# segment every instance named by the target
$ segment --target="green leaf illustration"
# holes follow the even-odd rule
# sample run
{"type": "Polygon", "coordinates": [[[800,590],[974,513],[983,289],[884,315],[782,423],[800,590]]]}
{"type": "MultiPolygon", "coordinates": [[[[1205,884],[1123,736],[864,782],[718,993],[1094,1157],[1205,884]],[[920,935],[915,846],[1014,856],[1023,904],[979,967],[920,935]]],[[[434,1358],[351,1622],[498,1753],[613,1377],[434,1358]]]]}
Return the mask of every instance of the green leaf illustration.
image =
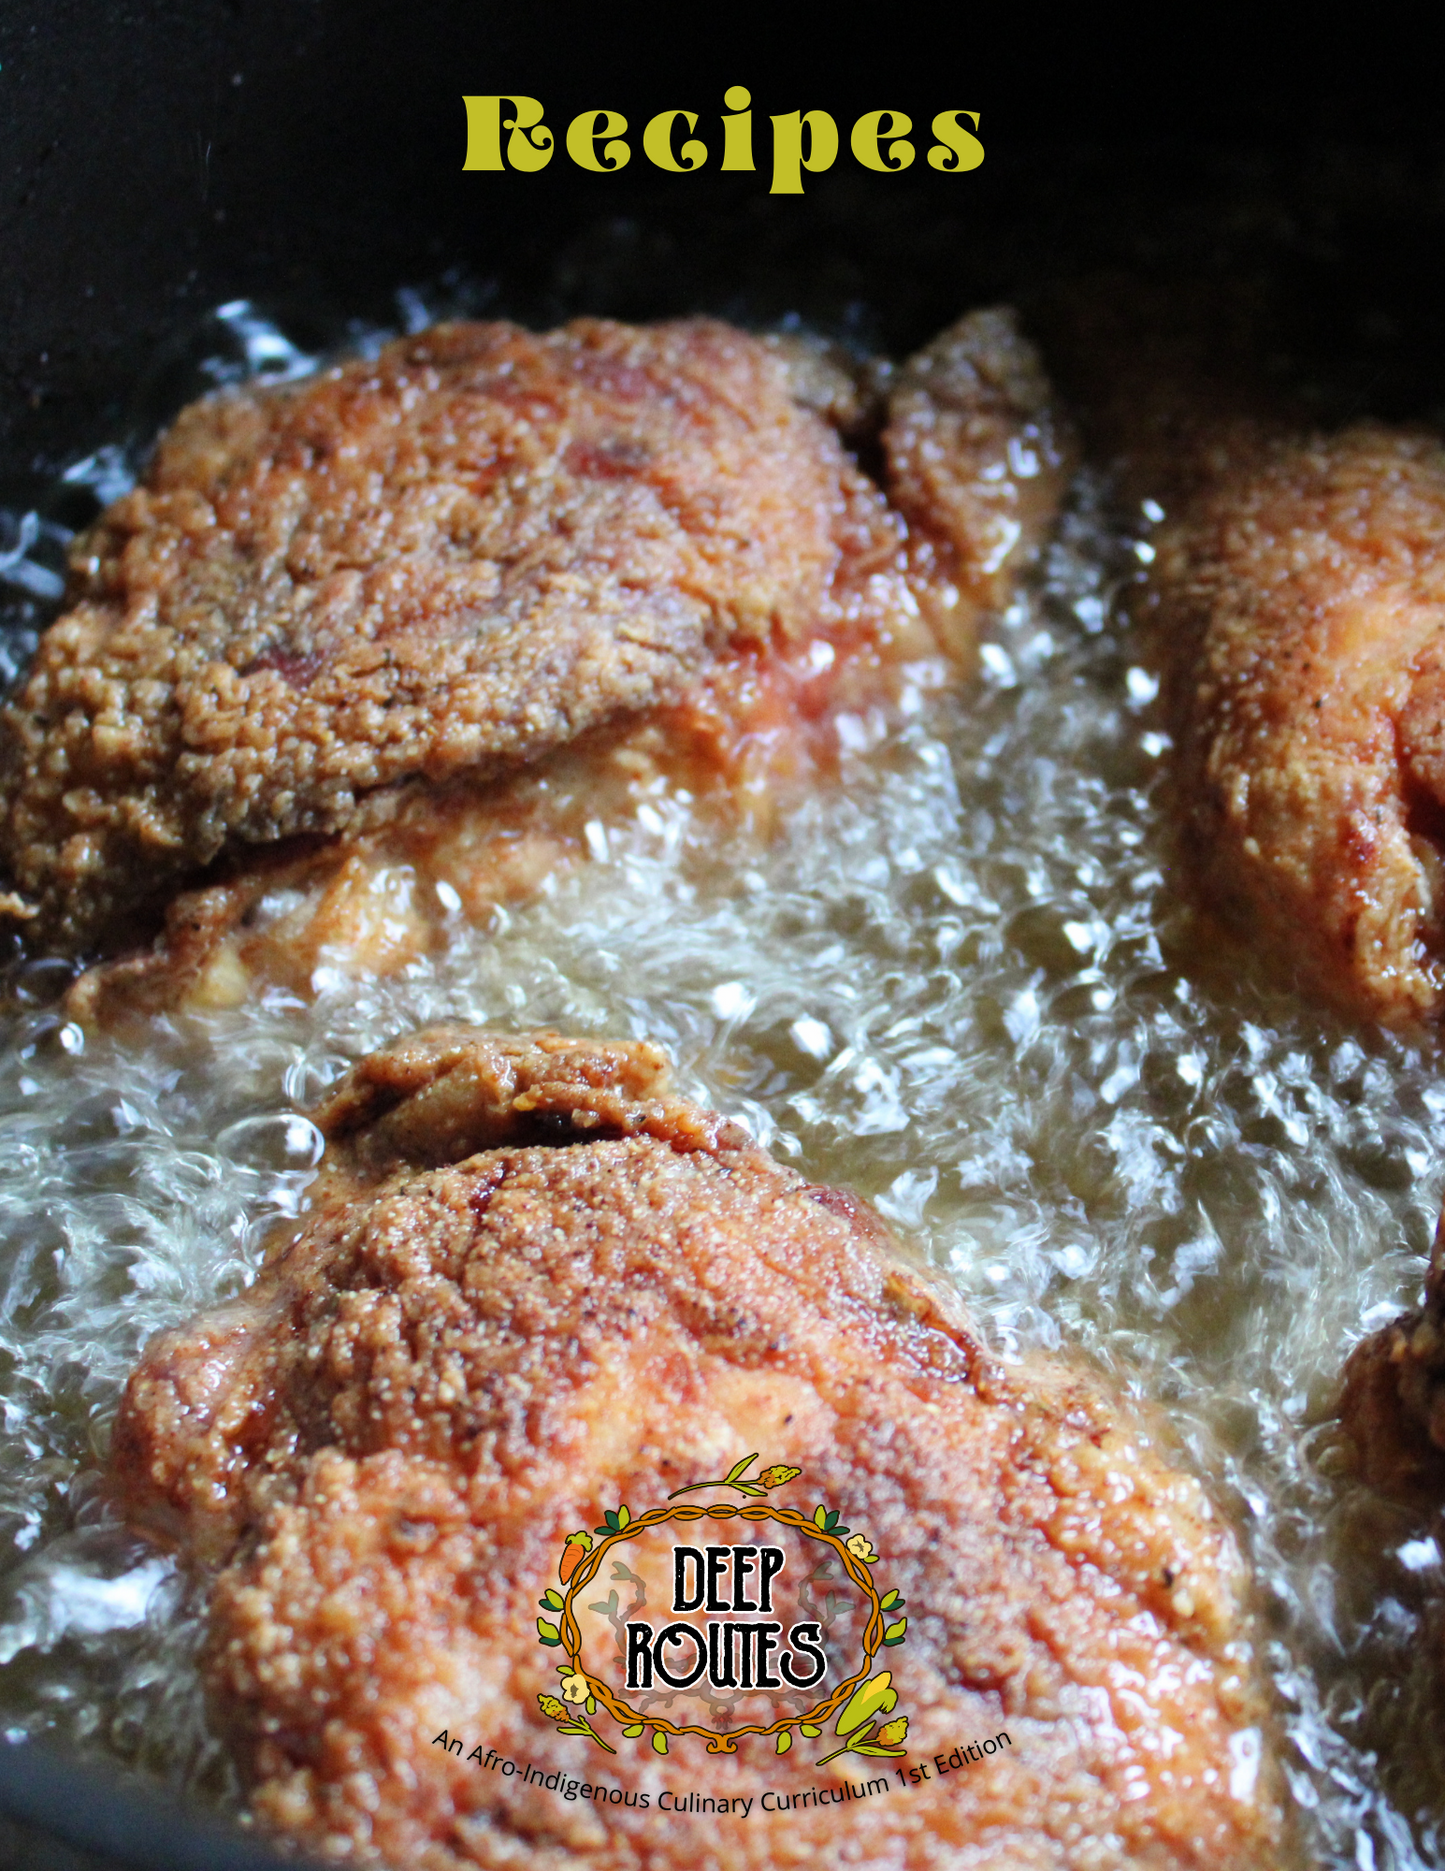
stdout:
{"type": "Polygon", "coordinates": [[[618,1530],[625,1529],[632,1521],[630,1509],[624,1504],[619,1506],[615,1523],[618,1530]]]}
{"type": "Polygon", "coordinates": [[[790,1731],[784,1730],[778,1734],[776,1742],[776,1751],[779,1756],[788,1752],[792,1745],[792,1736],[790,1731]]]}
{"type": "Polygon", "coordinates": [[[812,1724],[805,1723],[800,1725],[800,1733],[807,1738],[817,1738],[822,1732],[820,1728],[812,1724]]]}
{"type": "Polygon", "coordinates": [[[543,1619],[537,1619],[537,1627],[541,1643],[548,1646],[556,1646],[560,1644],[561,1640],[559,1629],[555,1624],[543,1619]]]}
{"type": "Polygon", "coordinates": [[[542,1608],[554,1611],[562,1611],[564,1600],[555,1590],[549,1588],[538,1602],[542,1608]]]}
{"type": "Polygon", "coordinates": [[[821,1504],[816,1509],[813,1517],[816,1525],[821,1529],[826,1529],[827,1514],[828,1510],[821,1504]]]}
{"type": "Polygon", "coordinates": [[[559,1725],[557,1732],[582,1734],[586,1735],[609,1753],[615,1754],[616,1750],[608,1743],[585,1720],[559,1725]]]}
{"type": "Polygon", "coordinates": [[[904,1641],[908,1623],[906,1617],[886,1626],[883,1639],[884,1646],[894,1646],[904,1641]]]}
{"type": "Polygon", "coordinates": [[[640,1723],[636,1723],[624,1728],[622,1732],[625,1738],[636,1738],[642,1734],[644,1725],[640,1723]]]}
{"type": "Polygon", "coordinates": [[[745,1473],[752,1463],[758,1459],[758,1452],[754,1452],[736,1463],[726,1477],[726,1484],[736,1483],[745,1473]]]}
{"type": "Polygon", "coordinates": [[[654,1730],[652,1738],[652,1748],[656,1753],[664,1755],[668,1754],[667,1736],[662,1730],[654,1730]]]}

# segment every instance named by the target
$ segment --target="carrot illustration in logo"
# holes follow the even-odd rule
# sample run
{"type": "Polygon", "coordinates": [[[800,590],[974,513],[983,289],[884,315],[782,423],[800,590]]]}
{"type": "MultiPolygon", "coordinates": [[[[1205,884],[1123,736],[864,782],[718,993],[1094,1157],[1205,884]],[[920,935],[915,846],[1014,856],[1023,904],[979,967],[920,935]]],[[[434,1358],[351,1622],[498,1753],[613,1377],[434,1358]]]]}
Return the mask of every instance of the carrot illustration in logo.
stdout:
{"type": "Polygon", "coordinates": [[[594,1542],[592,1536],[584,1530],[579,1530],[569,1535],[565,1543],[559,1566],[559,1576],[561,1583],[566,1584],[572,1573],[585,1555],[591,1551],[594,1542]]]}

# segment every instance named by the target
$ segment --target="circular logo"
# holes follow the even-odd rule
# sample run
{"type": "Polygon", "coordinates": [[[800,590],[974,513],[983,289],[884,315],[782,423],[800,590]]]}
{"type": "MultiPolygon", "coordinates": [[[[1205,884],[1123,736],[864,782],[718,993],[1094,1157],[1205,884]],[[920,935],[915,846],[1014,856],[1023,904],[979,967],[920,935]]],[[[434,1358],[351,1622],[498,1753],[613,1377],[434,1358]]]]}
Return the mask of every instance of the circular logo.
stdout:
{"type": "Polygon", "coordinates": [[[766,1497],[800,1480],[802,1470],[781,1462],[750,1476],[757,1453],[741,1458],[724,1477],[690,1483],[658,1506],[636,1514],[625,1504],[605,1512],[602,1526],[569,1534],[559,1559],[559,1584],[540,1600],[539,1641],[561,1652],[559,1695],[539,1695],[540,1708],[563,1732],[585,1735],[611,1753],[616,1751],[593,1719],[610,1719],[630,1741],[649,1734],[652,1750],[666,1755],[670,1739],[698,1735],[711,1753],[733,1753],[744,1736],[771,1737],[777,1754],[788,1753],[797,1735],[812,1741],[833,1725],[824,1762],[844,1753],[901,1756],[907,1729],[888,1670],[873,1672],[879,1653],[906,1640],[905,1601],[875,1581],[879,1555],[867,1533],[843,1524],[839,1510],[823,1502],[807,1510],[766,1497]],[[704,1503],[685,1498],[710,1490],[728,1490],[745,1498],[704,1503]]]}

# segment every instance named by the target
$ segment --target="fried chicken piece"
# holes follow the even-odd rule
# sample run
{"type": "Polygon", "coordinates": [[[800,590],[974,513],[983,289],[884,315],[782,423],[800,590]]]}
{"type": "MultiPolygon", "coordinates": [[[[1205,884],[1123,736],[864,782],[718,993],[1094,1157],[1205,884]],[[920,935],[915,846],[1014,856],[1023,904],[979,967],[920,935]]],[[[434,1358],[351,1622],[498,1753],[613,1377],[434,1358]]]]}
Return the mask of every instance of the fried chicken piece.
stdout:
{"type": "Polygon", "coordinates": [[[1188,859],[1207,898],[1228,922],[1278,956],[1307,990],[1355,1014],[1403,1025],[1441,1012],[1445,895],[1445,453],[1433,437],[1361,425],[1333,436],[1275,443],[1194,498],[1158,533],[1144,606],[1166,664],[1170,723],[1176,742],[1174,785],[1188,859]]]}
{"type": "Polygon", "coordinates": [[[1406,1313],[1356,1346],[1346,1363],[1339,1414],[1359,1476],[1384,1495],[1409,1502],[1438,1504],[1445,1499],[1445,1218],[1441,1217],[1427,1273],[1424,1306],[1406,1313]]]}
{"type": "Polygon", "coordinates": [[[654,1048],[447,1028],[421,1033],[361,1062],[315,1113],[331,1141],[310,1217],[244,1296],[152,1341],[126,1391],[113,1443],[113,1468],[130,1520],[214,1567],[205,1671],[216,1715],[233,1737],[260,1821],[324,1857],[445,1871],[467,1866],[730,1866],[1061,1867],[1274,1865],[1282,1837],[1280,1787],[1253,1658],[1248,1579],[1234,1540],[1193,1478],[1089,1376],[1054,1359],[995,1364],[947,1296],[906,1265],[871,1210],[777,1165],[731,1121],[674,1097],[654,1048]],[[907,1758],[835,1758],[832,1732],[778,1755],[771,1739],[742,1736],[731,1753],[677,1738],[665,1759],[596,1709],[591,1736],[562,1733],[556,1652],[538,1643],[537,1611],[572,1534],[621,1501],[637,1516],[679,1489],[717,1505],[737,1492],[691,1485],[725,1475],[746,1450],[761,1451],[768,1487],[810,1516],[818,1499],[845,1507],[909,1609],[906,1642],[887,1652],[907,1758]],[[689,1789],[751,1809],[671,1811],[689,1789]],[[617,1792],[606,1804],[566,1796],[593,1780],[617,1792]],[[497,1771],[498,1758],[535,1768],[528,1783],[497,1771]]]}
{"type": "Polygon", "coordinates": [[[1020,572],[1031,561],[1052,525],[1072,457],[1068,435],[1049,417],[1050,387],[1036,351],[1020,341],[1011,315],[994,310],[974,314],[944,332],[902,366],[888,397],[889,419],[883,435],[890,497],[914,529],[911,563],[915,580],[929,596],[930,614],[946,648],[958,656],[971,651],[978,617],[1003,607],[1020,572]]]}
{"type": "Polygon", "coordinates": [[[504,897],[578,837],[578,811],[538,801],[552,758],[583,746],[604,806],[661,769],[754,800],[822,756],[821,718],[887,692],[889,670],[938,649],[963,657],[978,621],[1039,544],[1066,475],[1041,370],[1006,312],[969,316],[905,369],[880,439],[893,505],[805,401],[835,403],[795,354],[706,319],[639,329],[588,319],[540,337],[503,323],[442,326],[296,384],[223,392],[186,409],[161,441],[144,485],[112,506],[74,551],[72,608],[45,633],[24,686],[0,716],[0,856],[13,884],[4,906],[40,944],[87,955],[151,934],[168,897],[200,879],[224,892],[179,906],[165,941],[194,983],[222,930],[259,917],[276,955],[232,953],[234,969],[306,976],[319,950],[360,951],[363,969],[426,944],[439,882],[463,899],[504,897]],[[307,895],[306,916],[257,909],[276,888],[307,895]],[[451,832],[435,835],[437,800],[451,832]]]}
{"type": "Polygon", "coordinates": [[[1307,991],[1356,1015],[1402,1024],[1438,1015],[1445,983],[1441,837],[1445,830],[1445,456],[1433,436],[1368,424],[1322,431],[1317,412],[1262,364],[1285,347],[1285,324],[1261,288],[1149,285],[1132,295],[1108,282],[1083,293],[1056,351],[1091,449],[1110,466],[1127,510],[1158,520],[1136,606],[1162,677],[1167,723],[1175,743],[1171,787],[1187,876],[1201,900],[1230,927],[1271,954],[1307,991]]]}

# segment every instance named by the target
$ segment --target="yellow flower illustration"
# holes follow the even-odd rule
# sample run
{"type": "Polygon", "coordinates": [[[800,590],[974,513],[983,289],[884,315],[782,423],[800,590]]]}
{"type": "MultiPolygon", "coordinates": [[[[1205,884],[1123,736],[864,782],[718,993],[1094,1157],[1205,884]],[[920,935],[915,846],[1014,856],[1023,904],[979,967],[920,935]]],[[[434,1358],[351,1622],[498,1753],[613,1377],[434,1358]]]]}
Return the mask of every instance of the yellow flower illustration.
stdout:
{"type": "Polygon", "coordinates": [[[560,1580],[564,1585],[584,1556],[591,1551],[594,1543],[592,1536],[584,1530],[579,1530],[569,1535],[565,1544],[559,1567],[560,1580]]]}
{"type": "Polygon", "coordinates": [[[876,1560],[878,1556],[870,1540],[862,1534],[855,1534],[846,1543],[846,1550],[853,1556],[866,1563],[870,1563],[876,1560]]]}
{"type": "Polygon", "coordinates": [[[538,1701],[543,1713],[554,1720],[559,1720],[565,1717],[567,1711],[564,1705],[557,1697],[546,1694],[539,1694],[538,1701]]]}
{"type": "Polygon", "coordinates": [[[560,1690],[567,1703],[581,1704],[586,1702],[591,1692],[588,1678],[582,1673],[574,1672],[563,1677],[560,1690]]]}
{"type": "Polygon", "coordinates": [[[886,1746],[893,1746],[903,1742],[908,1730],[908,1718],[900,1717],[883,1726],[879,1731],[876,1738],[879,1743],[886,1746]]]}
{"type": "Polygon", "coordinates": [[[802,1473],[801,1468],[780,1464],[768,1468],[759,1475],[758,1480],[762,1487],[770,1489],[780,1486],[798,1477],[802,1473]]]}

